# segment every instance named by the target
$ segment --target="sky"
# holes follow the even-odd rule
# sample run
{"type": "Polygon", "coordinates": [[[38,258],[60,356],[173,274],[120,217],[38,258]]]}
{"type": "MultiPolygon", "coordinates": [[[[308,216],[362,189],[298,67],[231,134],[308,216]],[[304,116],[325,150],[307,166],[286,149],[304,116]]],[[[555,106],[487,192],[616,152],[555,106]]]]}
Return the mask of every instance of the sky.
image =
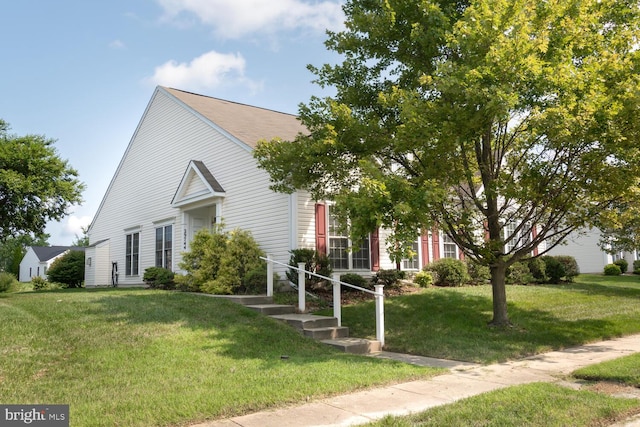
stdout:
{"type": "Polygon", "coordinates": [[[38,134],[54,139],[58,155],[75,168],[86,187],[81,205],[73,207],[62,221],[48,223],[46,231],[51,245],[70,245],[93,218],[157,84],[283,112],[297,114],[299,104],[308,102],[312,96],[323,96],[327,92],[313,83],[314,75],[306,69],[308,64],[319,66],[340,60],[336,53],[327,51],[324,45],[327,29],[335,31],[343,28],[342,0],[21,0],[3,2],[0,29],[2,48],[0,68],[0,117],[11,125],[10,132],[17,135],[38,134]]]}

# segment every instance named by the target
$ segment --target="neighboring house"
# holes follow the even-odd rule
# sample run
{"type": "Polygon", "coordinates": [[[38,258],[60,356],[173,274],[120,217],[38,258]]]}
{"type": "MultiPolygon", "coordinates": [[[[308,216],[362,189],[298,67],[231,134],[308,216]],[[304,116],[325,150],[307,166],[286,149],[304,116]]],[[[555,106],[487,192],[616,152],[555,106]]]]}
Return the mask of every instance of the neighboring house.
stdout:
{"type": "Polygon", "coordinates": [[[60,246],[30,246],[25,255],[20,263],[19,280],[22,282],[28,282],[34,277],[38,277],[47,278],[47,272],[52,263],[58,258],[62,256],[70,250],[79,250],[84,251],[84,247],[60,246]]]}
{"type": "MultiPolygon", "coordinates": [[[[290,195],[272,192],[268,173],[258,168],[252,152],[259,140],[279,137],[288,141],[305,130],[296,116],[164,87],[157,87],[126,150],[88,231],[90,245],[86,251],[85,286],[109,285],[117,279],[120,285],[141,284],[145,268],[158,265],[178,272],[183,252],[188,250],[194,234],[201,229],[210,229],[216,224],[223,224],[226,229],[239,228],[250,231],[263,250],[279,262],[288,262],[291,248],[313,248],[329,255],[335,271],[351,271],[370,276],[376,270],[396,267],[385,250],[386,230],[375,231],[363,241],[359,251],[349,251],[349,237],[337,234],[330,203],[317,203],[301,190],[290,195]]],[[[417,270],[433,260],[443,257],[462,258],[461,253],[453,242],[439,231],[433,231],[420,236],[417,231],[414,247],[417,256],[399,263],[403,270],[417,270]]],[[[275,269],[284,278],[284,266],[275,269]]]]}
{"type": "Polygon", "coordinates": [[[569,255],[575,257],[581,273],[603,273],[605,266],[617,260],[624,258],[629,264],[628,272],[633,271],[633,261],[638,259],[638,253],[632,253],[622,252],[612,255],[603,250],[599,245],[601,233],[596,227],[591,229],[573,233],[561,244],[549,251],[549,255],[569,255]]]}

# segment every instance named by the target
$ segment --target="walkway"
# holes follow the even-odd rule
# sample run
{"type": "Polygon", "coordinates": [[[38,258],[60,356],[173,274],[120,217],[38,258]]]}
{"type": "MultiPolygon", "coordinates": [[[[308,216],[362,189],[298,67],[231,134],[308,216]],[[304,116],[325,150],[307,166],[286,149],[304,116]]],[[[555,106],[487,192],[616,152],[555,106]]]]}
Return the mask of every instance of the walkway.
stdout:
{"type": "MultiPolygon", "coordinates": [[[[564,377],[579,368],[624,356],[640,351],[640,334],[627,337],[599,342],[565,350],[551,352],[516,361],[484,366],[480,365],[384,352],[373,357],[385,357],[419,365],[450,368],[450,373],[429,379],[398,384],[324,399],[310,403],[200,424],[191,427],[270,427],[349,426],[367,423],[388,415],[403,415],[424,410],[482,393],[514,385],[535,382],[554,382],[574,386],[564,381],[564,377]]],[[[635,417],[623,423],[616,424],[616,427],[640,426],[640,417],[635,417]]]]}

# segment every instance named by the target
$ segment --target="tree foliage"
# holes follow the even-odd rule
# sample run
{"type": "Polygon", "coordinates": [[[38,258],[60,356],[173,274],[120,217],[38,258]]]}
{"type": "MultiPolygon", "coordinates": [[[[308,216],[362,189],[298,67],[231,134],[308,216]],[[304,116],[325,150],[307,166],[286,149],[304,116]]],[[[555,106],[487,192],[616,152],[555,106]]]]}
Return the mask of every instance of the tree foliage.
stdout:
{"type": "Polygon", "coordinates": [[[381,225],[393,231],[390,248],[415,240],[418,228],[427,229],[436,224],[453,239],[469,259],[490,267],[493,292],[493,325],[509,324],[504,280],[506,269],[542,244],[551,249],[571,232],[593,222],[600,213],[627,196],[640,175],[639,125],[640,85],[639,16],[638,3],[627,0],[545,1],[515,0],[440,1],[392,0],[383,1],[350,0],[345,3],[346,30],[329,34],[326,47],[344,56],[342,63],[310,68],[320,86],[335,88],[335,97],[313,98],[300,108],[300,118],[309,131],[292,141],[263,141],[254,152],[260,166],[270,173],[274,191],[308,190],[316,200],[334,200],[345,224],[348,217],[352,237],[362,236],[381,225]]]}
{"type": "Polygon", "coordinates": [[[28,247],[33,246],[49,246],[48,239],[50,236],[47,234],[43,234],[36,236],[28,234],[9,237],[3,242],[0,241],[0,271],[11,273],[18,278],[20,263],[26,253],[28,247]]]}
{"type": "Polygon", "coordinates": [[[8,124],[0,119],[0,241],[4,241],[9,237],[27,233],[42,234],[48,221],[62,219],[71,206],[82,201],[81,196],[84,186],[78,179],[78,172],[68,165],[67,161],[60,158],[54,147],[54,140],[38,135],[17,136],[10,134],[8,124]]]}
{"type": "Polygon", "coordinates": [[[50,282],[61,283],[65,285],[69,288],[78,288],[83,287],[85,268],[85,253],[82,251],[71,250],[53,261],[47,272],[47,280],[50,282]]]}

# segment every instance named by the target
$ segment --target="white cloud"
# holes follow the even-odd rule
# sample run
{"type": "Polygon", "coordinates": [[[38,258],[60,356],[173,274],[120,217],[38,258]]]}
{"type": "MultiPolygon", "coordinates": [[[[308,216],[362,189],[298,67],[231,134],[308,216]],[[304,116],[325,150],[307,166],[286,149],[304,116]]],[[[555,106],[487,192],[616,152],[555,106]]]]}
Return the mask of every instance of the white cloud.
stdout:
{"type": "Polygon", "coordinates": [[[249,87],[254,91],[259,88],[260,84],[249,79],[244,76],[246,62],[241,54],[226,54],[210,51],[194,59],[188,63],[179,63],[175,60],[171,60],[155,68],[154,75],[144,80],[153,84],[191,90],[211,89],[224,85],[242,84],[249,87]]]}
{"type": "Polygon", "coordinates": [[[80,216],[72,215],[68,217],[67,221],[64,225],[63,230],[63,235],[70,236],[74,236],[82,237],[84,233],[83,234],[82,228],[88,227],[91,222],[92,217],[88,216],[80,216]]]}
{"type": "Polygon", "coordinates": [[[338,29],[342,27],[344,19],[340,0],[309,1],[301,0],[156,0],[164,10],[165,14],[164,19],[176,23],[184,24],[194,15],[201,23],[213,27],[215,35],[224,38],[239,38],[248,34],[259,33],[275,33],[285,30],[310,29],[324,32],[327,29],[338,29]]]}
{"type": "Polygon", "coordinates": [[[124,49],[125,47],[124,43],[122,41],[118,40],[114,40],[109,43],[109,47],[113,49],[124,49]]]}

